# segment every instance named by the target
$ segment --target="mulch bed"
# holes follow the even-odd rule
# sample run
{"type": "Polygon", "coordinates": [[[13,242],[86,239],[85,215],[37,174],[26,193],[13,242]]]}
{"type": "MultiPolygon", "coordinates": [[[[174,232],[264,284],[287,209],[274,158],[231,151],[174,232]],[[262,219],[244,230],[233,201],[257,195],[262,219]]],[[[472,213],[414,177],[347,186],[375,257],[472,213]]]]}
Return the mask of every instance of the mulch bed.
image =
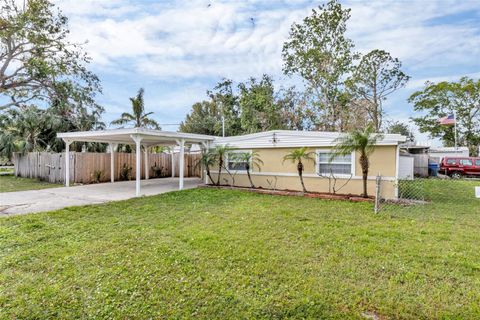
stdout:
{"type": "Polygon", "coordinates": [[[344,200],[356,202],[374,202],[374,197],[363,198],[363,197],[357,195],[345,194],[333,194],[329,193],[309,192],[305,193],[297,191],[289,190],[274,190],[259,188],[237,187],[228,186],[220,185],[222,186],[208,185],[204,185],[201,187],[208,188],[224,189],[235,190],[239,190],[252,192],[262,194],[276,195],[287,196],[301,196],[311,198],[316,198],[332,200],[344,200]]]}

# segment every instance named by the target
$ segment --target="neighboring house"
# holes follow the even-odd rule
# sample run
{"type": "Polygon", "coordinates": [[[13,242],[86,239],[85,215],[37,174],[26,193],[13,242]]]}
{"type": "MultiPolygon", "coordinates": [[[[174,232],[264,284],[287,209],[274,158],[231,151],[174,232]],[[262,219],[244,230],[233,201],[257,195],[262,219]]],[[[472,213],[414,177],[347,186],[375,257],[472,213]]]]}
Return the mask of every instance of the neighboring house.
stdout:
{"type": "MultiPolygon", "coordinates": [[[[295,148],[307,147],[315,154],[315,163],[311,161],[304,161],[305,170],[303,174],[307,190],[315,192],[332,192],[333,183],[337,189],[343,186],[337,193],[361,195],[362,191],[362,174],[359,159],[359,154],[354,152],[350,155],[336,158],[329,162],[332,149],[341,133],[310,131],[294,131],[277,130],[233,137],[217,138],[212,142],[212,146],[219,145],[227,145],[235,149],[235,152],[258,152],[260,158],[264,163],[260,169],[252,168],[252,179],[256,186],[269,189],[273,188],[281,190],[302,190],[298,176],[296,164],[289,161],[283,162],[283,157],[295,148]]],[[[397,196],[395,180],[399,177],[399,144],[405,142],[406,137],[396,134],[386,134],[377,144],[370,158],[368,193],[373,196],[375,192],[375,175],[381,175],[383,180],[381,189],[383,197],[392,199],[397,196]]],[[[228,167],[235,176],[235,185],[249,187],[248,177],[245,170],[233,170],[243,167],[241,163],[237,163],[226,159],[228,167]]],[[[232,182],[229,173],[222,172],[221,183],[232,182]]],[[[212,176],[216,179],[219,171],[212,170],[212,176]]]]}
{"type": "Polygon", "coordinates": [[[468,147],[440,147],[434,148],[436,147],[431,147],[428,152],[431,158],[435,158],[437,159],[437,163],[440,163],[443,158],[446,157],[468,157],[469,155],[469,151],[468,147]]]}

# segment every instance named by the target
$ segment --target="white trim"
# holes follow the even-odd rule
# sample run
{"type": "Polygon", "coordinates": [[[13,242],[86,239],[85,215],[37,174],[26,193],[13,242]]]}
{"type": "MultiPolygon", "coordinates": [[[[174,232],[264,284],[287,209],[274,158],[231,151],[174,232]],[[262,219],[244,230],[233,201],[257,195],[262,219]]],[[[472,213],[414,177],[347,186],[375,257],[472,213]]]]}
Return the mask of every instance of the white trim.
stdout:
{"type": "Polygon", "coordinates": [[[178,142],[180,146],[179,163],[179,190],[183,190],[184,186],[184,157],[185,141],[186,140],[182,139],[178,142]]]}
{"type": "MultiPolygon", "coordinates": [[[[252,172],[251,170],[250,174],[260,176],[268,176],[289,177],[298,177],[298,173],[276,172],[252,172]]],[[[323,177],[316,174],[308,173],[303,173],[303,177],[310,178],[326,179],[326,177],[323,177]]],[[[355,175],[351,177],[347,175],[343,176],[340,176],[337,178],[342,179],[361,180],[364,178],[361,176],[357,176],[355,175]]],[[[396,178],[392,176],[393,177],[382,177],[382,180],[391,181],[396,181],[396,178]]],[[[235,171],[240,175],[247,175],[246,171],[235,171]]],[[[367,176],[368,180],[375,180],[377,176],[367,176]]],[[[211,174],[218,174],[218,170],[210,170],[211,174]]],[[[227,174],[226,172],[222,171],[222,174],[227,174]]]]}
{"type": "Polygon", "coordinates": [[[136,178],[136,197],[140,197],[141,187],[141,171],[140,173],[141,167],[141,146],[142,136],[137,134],[134,134],[130,136],[135,143],[136,149],[135,147],[136,152],[135,156],[136,158],[135,162],[136,178]]]}
{"type": "MultiPolygon", "coordinates": [[[[350,164],[350,171],[351,171],[350,175],[346,174],[333,174],[334,177],[339,178],[349,178],[355,176],[356,169],[355,165],[356,161],[356,156],[355,151],[350,152],[351,159],[349,163],[345,162],[330,162],[328,163],[346,164],[350,164]]],[[[321,153],[325,153],[330,154],[332,153],[332,149],[317,149],[315,150],[316,158],[315,171],[318,176],[322,175],[319,171],[320,161],[319,162],[320,154],[321,153]]]]}
{"type": "MultiPolygon", "coordinates": [[[[227,137],[223,138],[219,137],[213,141],[213,145],[228,145],[231,147],[239,149],[277,148],[304,147],[334,147],[337,143],[335,141],[345,133],[333,132],[307,131],[275,130],[239,136],[227,137]],[[275,134],[275,143],[273,138],[275,134]]],[[[377,145],[397,145],[401,142],[406,141],[406,137],[396,134],[385,134],[377,143],[377,145]]]]}

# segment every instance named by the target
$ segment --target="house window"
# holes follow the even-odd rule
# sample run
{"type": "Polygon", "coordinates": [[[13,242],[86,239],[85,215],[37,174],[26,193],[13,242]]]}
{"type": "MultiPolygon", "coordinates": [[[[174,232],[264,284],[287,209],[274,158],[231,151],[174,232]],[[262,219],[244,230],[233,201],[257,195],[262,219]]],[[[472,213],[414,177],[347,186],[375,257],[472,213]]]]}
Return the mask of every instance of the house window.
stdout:
{"type": "Polygon", "coordinates": [[[227,166],[228,170],[237,171],[246,171],[247,164],[248,162],[241,160],[242,156],[246,154],[250,154],[252,152],[250,151],[244,151],[240,152],[232,152],[228,154],[227,159],[227,166]]]}
{"type": "Polygon", "coordinates": [[[353,174],[352,165],[352,158],[353,158],[352,154],[342,155],[337,155],[332,157],[332,153],[328,151],[318,151],[318,159],[317,163],[318,169],[318,174],[323,175],[328,175],[332,174],[341,175],[349,175],[353,174]]]}

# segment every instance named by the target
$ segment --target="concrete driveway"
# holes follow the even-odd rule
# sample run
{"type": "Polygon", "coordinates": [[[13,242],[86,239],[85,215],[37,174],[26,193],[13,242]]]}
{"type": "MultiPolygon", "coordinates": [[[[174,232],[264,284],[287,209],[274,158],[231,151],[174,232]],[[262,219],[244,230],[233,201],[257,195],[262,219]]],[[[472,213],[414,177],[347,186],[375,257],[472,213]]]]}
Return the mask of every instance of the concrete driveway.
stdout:
{"type": "MultiPolygon", "coordinates": [[[[0,193],[0,216],[4,216],[37,212],[56,210],[71,206],[78,206],[103,203],[113,201],[123,200],[135,197],[135,181],[94,184],[81,186],[63,187],[38,190],[0,193]]],[[[141,195],[154,195],[178,190],[178,178],[162,178],[162,179],[141,180],[141,195]]],[[[188,189],[196,187],[203,182],[197,178],[185,178],[184,183],[184,188],[188,189]]]]}

